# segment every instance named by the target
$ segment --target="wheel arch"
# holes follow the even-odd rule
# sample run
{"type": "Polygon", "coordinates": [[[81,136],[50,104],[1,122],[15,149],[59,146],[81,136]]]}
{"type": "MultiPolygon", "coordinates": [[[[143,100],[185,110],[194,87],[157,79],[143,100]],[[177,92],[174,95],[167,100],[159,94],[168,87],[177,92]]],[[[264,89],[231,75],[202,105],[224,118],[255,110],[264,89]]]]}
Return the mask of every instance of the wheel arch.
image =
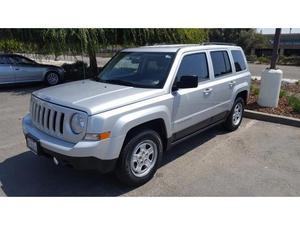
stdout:
{"type": "Polygon", "coordinates": [[[167,133],[167,129],[164,121],[162,118],[158,118],[140,124],[135,126],[128,130],[128,131],[126,134],[123,144],[123,147],[130,139],[130,138],[141,131],[142,130],[146,129],[150,129],[156,131],[160,136],[163,143],[164,150],[165,148],[166,150],[168,142],[166,141],[168,140],[167,133]]]}

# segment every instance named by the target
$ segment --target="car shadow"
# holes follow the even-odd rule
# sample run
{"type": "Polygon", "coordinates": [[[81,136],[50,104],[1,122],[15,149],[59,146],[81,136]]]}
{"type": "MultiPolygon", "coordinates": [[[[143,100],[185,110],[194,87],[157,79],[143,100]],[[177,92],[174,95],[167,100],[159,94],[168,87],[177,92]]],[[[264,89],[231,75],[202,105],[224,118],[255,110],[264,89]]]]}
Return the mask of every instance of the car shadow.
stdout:
{"type": "Polygon", "coordinates": [[[10,84],[5,85],[1,84],[0,87],[0,93],[4,92],[7,93],[11,93],[15,95],[24,95],[32,93],[34,91],[47,87],[45,84],[41,83],[29,83],[25,84],[10,84]]]}
{"type": "MultiPolygon", "coordinates": [[[[93,171],[79,171],[67,166],[55,166],[52,160],[42,157],[37,157],[29,151],[25,151],[25,152],[7,159],[0,164],[0,187],[6,196],[119,196],[132,190],[133,188],[127,187],[122,184],[111,174],[103,175],[93,171]]],[[[218,135],[224,134],[223,128],[218,127],[195,136],[174,146],[174,147],[165,153],[162,166],[164,166],[172,162],[181,156],[187,153],[218,135]]]]}

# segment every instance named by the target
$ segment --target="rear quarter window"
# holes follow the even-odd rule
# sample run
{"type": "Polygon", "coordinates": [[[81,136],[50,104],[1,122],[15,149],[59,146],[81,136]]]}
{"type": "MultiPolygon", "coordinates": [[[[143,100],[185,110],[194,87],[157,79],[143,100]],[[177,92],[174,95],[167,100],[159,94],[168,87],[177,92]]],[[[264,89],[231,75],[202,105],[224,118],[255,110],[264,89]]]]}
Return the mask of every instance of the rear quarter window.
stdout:
{"type": "Polygon", "coordinates": [[[212,61],[214,72],[215,77],[217,77],[229,74],[230,73],[232,73],[232,70],[229,58],[227,51],[212,51],[210,53],[212,61]]]}
{"type": "Polygon", "coordinates": [[[242,51],[238,50],[233,50],[231,51],[233,58],[236,71],[237,72],[241,71],[246,70],[246,64],[242,51]]]}

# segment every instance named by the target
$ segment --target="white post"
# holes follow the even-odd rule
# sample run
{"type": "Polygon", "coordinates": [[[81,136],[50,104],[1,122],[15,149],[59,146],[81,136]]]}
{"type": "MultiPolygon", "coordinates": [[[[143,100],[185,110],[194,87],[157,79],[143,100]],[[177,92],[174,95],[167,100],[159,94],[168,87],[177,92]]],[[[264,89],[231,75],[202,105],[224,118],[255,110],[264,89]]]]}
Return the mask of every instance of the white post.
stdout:
{"type": "Polygon", "coordinates": [[[260,106],[269,107],[277,107],[279,98],[281,83],[283,72],[279,69],[266,69],[262,74],[261,79],[260,90],[259,94],[258,103],[260,106]]]}

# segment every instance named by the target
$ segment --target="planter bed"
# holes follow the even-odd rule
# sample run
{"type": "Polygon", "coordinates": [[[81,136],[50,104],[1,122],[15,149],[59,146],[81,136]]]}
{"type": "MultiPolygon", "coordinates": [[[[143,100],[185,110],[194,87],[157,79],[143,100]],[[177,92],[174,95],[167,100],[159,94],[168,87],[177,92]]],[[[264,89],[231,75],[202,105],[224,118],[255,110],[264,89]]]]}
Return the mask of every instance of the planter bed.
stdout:
{"type": "Polygon", "coordinates": [[[246,108],[250,110],[253,110],[261,112],[267,113],[284,116],[298,118],[300,119],[300,87],[299,83],[294,84],[286,83],[282,83],[281,88],[280,96],[278,106],[277,108],[272,108],[259,106],[257,103],[259,93],[260,81],[254,80],[252,82],[250,94],[246,108]]]}

